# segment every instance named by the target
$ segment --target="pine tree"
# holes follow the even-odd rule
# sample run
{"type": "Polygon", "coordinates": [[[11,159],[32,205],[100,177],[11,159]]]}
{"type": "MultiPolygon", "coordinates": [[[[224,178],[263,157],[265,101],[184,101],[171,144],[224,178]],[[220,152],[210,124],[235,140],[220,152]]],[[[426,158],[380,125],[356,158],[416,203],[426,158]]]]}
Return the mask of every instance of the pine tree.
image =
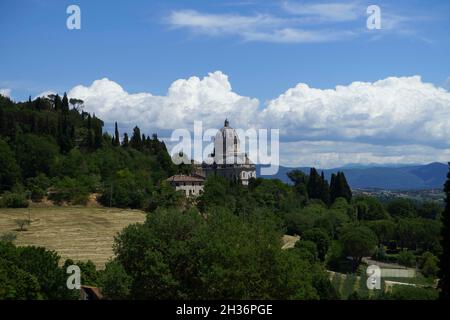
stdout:
{"type": "Polygon", "coordinates": [[[350,203],[352,196],[351,188],[349,186],[343,172],[337,172],[337,174],[332,174],[331,178],[330,189],[330,200],[332,204],[334,202],[336,198],[341,197],[345,198],[349,203],[350,203]]]}
{"type": "Polygon", "coordinates": [[[441,230],[441,237],[442,253],[440,256],[439,286],[440,290],[440,299],[449,300],[450,298],[450,170],[447,176],[447,180],[444,186],[444,191],[446,195],[446,203],[445,210],[442,217],[442,222],[443,226],[441,230]]]}

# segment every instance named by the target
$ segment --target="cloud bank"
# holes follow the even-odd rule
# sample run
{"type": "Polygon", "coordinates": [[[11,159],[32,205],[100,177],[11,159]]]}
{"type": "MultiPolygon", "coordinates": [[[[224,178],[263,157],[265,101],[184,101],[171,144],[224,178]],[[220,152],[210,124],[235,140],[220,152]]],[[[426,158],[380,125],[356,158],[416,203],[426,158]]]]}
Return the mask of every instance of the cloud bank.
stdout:
{"type": "Polygon", "coordinates": [[[261,106],[258,99],[241,95],[233,91],[228,76],[218,70],[202,78],[194,77],[174,81],[169,88],[166,95],[158,96],[149,92],[129,93],[117,83],[106,78],[94,81],[90,86],[76,86],[67,94],[85,100],[85,111],[93,112],[108,123],[116,121],[127,126],[138,125],[148,133],[156,131],[183,128],[192,129],[194,120],[202,120],[205,128],[217,128],[222,125],[224,118],[228,117],[235,128],[280,128],[281,147],[281,162],[285,165],[313,165],[323,167],[337,166],[350,163],[421,163],[436,161],[446,161],[450,155],[450,93],[445,89],[422,81],[421,76],[401,77],[391,77],[373,82],[355,82],[330,89],[312,88],[302,82],[261,106]]]}

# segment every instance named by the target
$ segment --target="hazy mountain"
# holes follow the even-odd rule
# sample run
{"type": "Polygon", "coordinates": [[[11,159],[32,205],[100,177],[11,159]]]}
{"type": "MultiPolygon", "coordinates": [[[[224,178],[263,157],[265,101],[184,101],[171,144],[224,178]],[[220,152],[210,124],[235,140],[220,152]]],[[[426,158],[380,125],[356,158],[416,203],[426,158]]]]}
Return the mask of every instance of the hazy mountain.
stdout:
{"type": "MultiPolygon", "coordinates": [[[[442,188],[448,171],[448,165],[436,162],[425,165],[392,165],[382,166],[370,165],[346,166],[338,168],[324,170],[325,177],[329,180],[332,173],[339,171],[343,171],[349,183],[352,188],[374,188],[389,189],[393,190],[397,189],[421,189],[442,188]]],[[[290,183],[287,173],[295,169],[299,169],[306,173],[309,173],[310,167],[291,168],[287,167],[280,167],[278,173],[273,176],[261,176],[265,178],[276,178],[286,182],[290,183]]],[[[261,166],[257,166],[257,171],[259,177],[261,166]]],[[[319,172],[323,170],[317,169],[319,172]]]]}

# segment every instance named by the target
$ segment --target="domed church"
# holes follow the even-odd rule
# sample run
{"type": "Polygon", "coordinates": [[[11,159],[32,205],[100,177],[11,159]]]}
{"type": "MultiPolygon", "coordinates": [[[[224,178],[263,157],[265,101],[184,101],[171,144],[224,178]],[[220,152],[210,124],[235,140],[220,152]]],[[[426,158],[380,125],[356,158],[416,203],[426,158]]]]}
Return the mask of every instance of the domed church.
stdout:
{"type": "Polygon", "coordinates": [[[240,150],[240,141],[235,129],[231,127],[228,120],[226,119],[223,126],[217,133],[214,140],[214,152],[210,155],[213,159],[212,164],[202,163],[200,168],[204,176],[219,175],[231,180],[240,180],[243,185],[248,185],[249,179],[252,178],[256,178],[256,166],[249,160],[247,153],[242,153],[240,150]]]}

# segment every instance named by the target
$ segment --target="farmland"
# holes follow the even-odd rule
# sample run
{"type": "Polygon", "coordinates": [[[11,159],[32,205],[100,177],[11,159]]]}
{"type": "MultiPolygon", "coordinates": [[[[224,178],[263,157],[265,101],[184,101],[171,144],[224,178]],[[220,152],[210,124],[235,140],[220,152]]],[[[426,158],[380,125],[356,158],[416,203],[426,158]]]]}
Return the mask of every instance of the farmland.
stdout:
{"type": "Polygon", "coordinates": [[[112,248],[115,235],[126,226],[135,223],[145,221],[145,213],[138,210],[127,210],[112,208],[74,207],[58,207],[34,207],[22,209],[0,209],[0,234],[12,233],[16,235],[15,244],[19,246],[36,245],[57,251],[62,258],[60,264],[69,258],[75,261],[93,261],[98,268],[103,268],[105,263],[113,256],[112,248]],[[24,231],[20,231],[16,220],[27,219],[31,217],[31,224],[24,231]]]}

